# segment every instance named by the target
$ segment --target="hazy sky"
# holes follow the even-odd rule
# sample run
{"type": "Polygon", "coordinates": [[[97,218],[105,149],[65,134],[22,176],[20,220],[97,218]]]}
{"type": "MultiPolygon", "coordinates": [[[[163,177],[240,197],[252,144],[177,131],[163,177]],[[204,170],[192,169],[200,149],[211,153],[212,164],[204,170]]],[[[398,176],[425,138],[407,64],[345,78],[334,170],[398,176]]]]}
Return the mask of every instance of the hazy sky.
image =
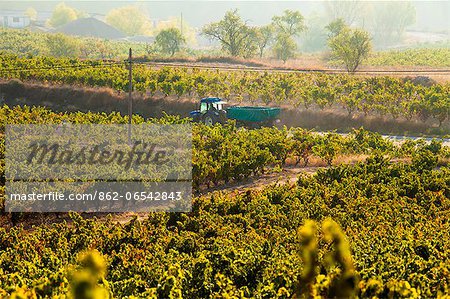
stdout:
{"type": "MultiPolygon", "coordinates": [[[[223,17],[224,13],[228,10],[237,8],[244,19],[248,20],[251,25],[260,25],[269,23],[273,15],[279,14],[286,9],[300,10],[305,17],[314,12],[323,13],[324,9],[324,1],[65,1],[66,4],[88,13],[106,14],[112,8],[133,4],[139,5],[153,19],[165,19],[171,16],[178,16],[182,13],[185,20],[194,27],[200,27],[207,23],[218,20],[223,17]]],[[[417,15],[417,19],[415,27],[420,29],[448,31],[450,27],[450,1],[411,1],[416,7],[417,15]]],[[[5,10],[23,10],[29,7],[33,7],[38,11],[47,12],[51,12],[55,6],[62,1],[4,1],[0,0],[0,11],[5,10]]],[[[376,5],[377,2],[372,2],[376,5]]]]}

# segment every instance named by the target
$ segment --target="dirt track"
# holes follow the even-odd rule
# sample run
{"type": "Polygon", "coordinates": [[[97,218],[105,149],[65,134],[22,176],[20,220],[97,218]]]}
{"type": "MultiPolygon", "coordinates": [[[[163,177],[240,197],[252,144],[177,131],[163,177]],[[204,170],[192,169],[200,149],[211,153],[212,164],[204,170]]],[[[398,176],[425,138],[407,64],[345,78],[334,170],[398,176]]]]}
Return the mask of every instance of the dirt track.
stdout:
{"type": "MultiPolygon", "coordinates": [[[[347,74],[348,72],[343,69],[331,68],[323,66],[307,66],[299,67],[298,65],[291,67],[285,65],[281,66],[274,66],[262,64],[252,64],[248,65],[242,64],[215,63],[183,62],[144,62],[140,64],[149,65],[153,67],[180,67],[200,69],[207,69],[225,71],[240,71],[263,72],[292,73],[301,73],[316,72],[330,74],[347,74]]],[[[445,82],[450,80],[450,69],[444,67],[440,68],[420,67],[414,67],[414,70],[409,67],[389,67],[382,69],[375,67],[366,66],[354,72],[354,74],[360,76],[395,76],[399,77],[414,76],[427,76],[439,82],[445,82]]]]}
{"type": "MultiPolygon", "coordinates": [[[[271,171],[265,174],[255,177],[251,177],[246,180],[229,184],[202,190],[199,196],[206,196],[214,192],[245,192],[250,189],[255,190],[260,190],[269,185],[274,184],[286,184],[290,185],[295,183],[298,177],[302,173],[309,174],[313,174],[319,169],[324,167],[299,167],[287,166],[280,172],[271,171]]],[[[31,217],[19,222],[27,230],[33,230],[33,226],[37,225],[46,224],[66,222],[70,225],[71,219],[67,213],[52,213],[50,214],[40,214],[36,217],[30,214],[31,217]]],[[[83,213],[83,218],[90,219],[96,218],[100,221],[107,221],[108,217],[105,216],[112,214],[112,222],[124,224],[128,222],[135,217],[141,220],[146,218],[149,213],[140,213],[127,212],[123,213],[83,213]]],[[[0,216],[0,227],[11,227],[12,225],[8,215],[0,216]]]]}
{"type": "Polygon", "coordinates": [[[275,184],[292,184],[296,182],[298,177],[301,173],[308,174],[313,174],[319,169],[325,167],[299,167],[289,166],[284,168],[279,172],[274,171],[255,177],[251,177],[246,180],[238,182],[211,188],[203,190],[200,194],[205,195],[217,191],[224,191],[228,192],[235,191],[244,191],[248,189],[256,190],[260,190],[268,185],[275,184]]]}

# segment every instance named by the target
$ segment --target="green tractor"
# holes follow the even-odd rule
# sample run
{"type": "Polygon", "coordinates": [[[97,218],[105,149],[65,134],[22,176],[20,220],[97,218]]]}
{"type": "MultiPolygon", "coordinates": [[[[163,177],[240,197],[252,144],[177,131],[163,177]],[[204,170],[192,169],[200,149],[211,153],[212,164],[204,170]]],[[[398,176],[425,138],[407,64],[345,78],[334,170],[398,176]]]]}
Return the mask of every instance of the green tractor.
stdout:
{"type": "Polygon", "coordinates": [[[210,97],[208,98],[204,98],[200,100],[200,106],[198,110],[190,112],[190,115],[195,122],[201,122],[207,125],[213,125],[217,123],[225,124],[228,119],[234,119],[238,125],[247,126],[245,127],[255,128],[263,126],[272,126],[274,123],[279,121],[278,117],[281,111],[280,107],[266,107],[244,106],[231,106],[224,109],[226,102],[219,98],[214,98],[210,97]]]}

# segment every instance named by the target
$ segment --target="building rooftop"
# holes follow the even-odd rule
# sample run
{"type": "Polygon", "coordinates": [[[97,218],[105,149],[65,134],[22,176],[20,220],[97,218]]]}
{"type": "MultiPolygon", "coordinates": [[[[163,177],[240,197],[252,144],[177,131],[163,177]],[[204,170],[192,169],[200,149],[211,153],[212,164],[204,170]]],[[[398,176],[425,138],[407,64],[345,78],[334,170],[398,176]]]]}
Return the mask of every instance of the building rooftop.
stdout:
{"type": "Polygon", "coordinates": [[[125,34],[113,27],[95,18],[90,17],[88,18],[81,18],[73,21],[55,29],[54,32],[60,32],[69,35],[101,38],[108,39],[117,39],[124,38],[125,34]]]}

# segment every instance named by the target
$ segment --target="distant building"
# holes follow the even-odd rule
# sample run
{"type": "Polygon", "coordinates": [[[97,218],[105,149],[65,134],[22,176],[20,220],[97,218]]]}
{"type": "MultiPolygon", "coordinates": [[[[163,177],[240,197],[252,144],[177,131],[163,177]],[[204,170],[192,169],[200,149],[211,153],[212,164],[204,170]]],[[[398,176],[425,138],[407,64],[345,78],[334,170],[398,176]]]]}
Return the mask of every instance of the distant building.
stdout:
{"type": "Polygon", "coordinates": [[[31,21],[29,17],[22,14],[16,14],[10,13],[12,14],[4,13],[0,13],[0,20],[2,27],[7,28],[24,28],[28,26],[29,26],[31,21]]]}
{"type": "Polygon", "coordinates": [[[53,30],[53,32],[60,32],[69,35],[87,37],[91,37],[107,39],[120,39],[125,37],[125,34],[113,27],[95,18],[90,17],[88,18],[83,18],[77,19],[53,30]]]}

